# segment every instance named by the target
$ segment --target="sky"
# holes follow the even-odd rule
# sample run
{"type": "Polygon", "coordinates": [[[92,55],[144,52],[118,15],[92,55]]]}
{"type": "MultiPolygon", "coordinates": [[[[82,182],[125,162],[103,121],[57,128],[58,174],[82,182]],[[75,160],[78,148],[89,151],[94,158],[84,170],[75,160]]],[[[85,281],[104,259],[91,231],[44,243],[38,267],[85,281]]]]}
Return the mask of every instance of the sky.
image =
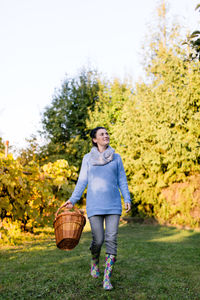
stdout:
{"type": "MultiPolygon", "coordinates": [[[[41,117],[45,107],[51,104],[55,89],[59,89],[67,74],[70,78],[76,75],[81,68],[91,66],[109,78],[117,77],[122,79],[130,76],[134,82],[142,75],[141,48],[150,27],[154,22],[159,1],[155,0],[22,0],[0,0],[0,133],[4,141],[9,140],[10,145],[18,149],[26,147],[26,139],[37,133],[41,128],[41,117]]],[[[168,0],[170,18],[178,21],[186,31],[198,29],[200,17],[195,8],[200,0],[168,0]]]]}

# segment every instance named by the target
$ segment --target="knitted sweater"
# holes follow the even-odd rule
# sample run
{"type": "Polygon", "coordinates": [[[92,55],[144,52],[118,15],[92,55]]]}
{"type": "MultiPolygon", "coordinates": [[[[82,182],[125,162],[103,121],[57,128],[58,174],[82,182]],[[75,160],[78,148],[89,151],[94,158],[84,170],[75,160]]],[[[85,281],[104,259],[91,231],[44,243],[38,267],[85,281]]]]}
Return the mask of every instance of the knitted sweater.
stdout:
{"type": "Polygon", "coordinates": [[[91,152],[84,156],[78,180],[75,188],[73,193],[69,200],[74,205],[81,197],[87,185],[87,192],[86,207],[88,218],[95,215],[116,214],[121,215],[122,210],[120,190],[125,202],[131,203],[130,194],[128,188],[126,176],[121,158],[119,154],[114,154],[112,161],[104,165],[92,165],[90,159],[91,152]]]}

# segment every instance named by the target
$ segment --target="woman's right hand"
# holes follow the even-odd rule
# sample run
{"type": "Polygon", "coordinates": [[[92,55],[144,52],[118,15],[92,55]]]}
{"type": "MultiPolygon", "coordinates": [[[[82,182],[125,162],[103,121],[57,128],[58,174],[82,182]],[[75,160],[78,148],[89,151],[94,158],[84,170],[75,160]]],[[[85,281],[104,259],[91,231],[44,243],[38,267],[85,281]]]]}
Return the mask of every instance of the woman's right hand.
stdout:
{"type": "Polygon", "coordinates": [[[58,215],[58,214],[62,208],[67,207],[69,209],[73,208],[73,205],[69,200],[67,201],[59,208],[58,209],[55,215],[56,218],[58,215]]]}
{"type": "Polygon", "coordinates": [[[66,203],[61,207],[65,207],[69,209],[73,208],[73,204],[69,201],[71,200],[66,201],[66,203]]]}

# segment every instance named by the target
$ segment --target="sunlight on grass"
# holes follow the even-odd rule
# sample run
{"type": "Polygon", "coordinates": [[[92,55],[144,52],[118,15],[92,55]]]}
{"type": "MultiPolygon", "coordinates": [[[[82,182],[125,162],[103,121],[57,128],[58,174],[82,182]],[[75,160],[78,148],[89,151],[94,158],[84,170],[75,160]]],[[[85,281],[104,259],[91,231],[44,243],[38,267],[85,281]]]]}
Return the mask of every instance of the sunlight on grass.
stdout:
{"type": "Polygon", "coordinates": [[[170,242],[172,243],[175,242],[180,242],[184,241],[185,238],[192,237],[190,236],[197,234],[194,232],[189,231],[185,230],[181,230],[183,231],[180,231],[172,235],[162,237],[158,238],[154,238],[148,241],[151,242],[168,242],[166,243],[170,242]]]}
{"type": "Polygon", "coordinates": [[[112,278],[114,289],[109,294],[102,289],[102,285],[104,266],[105,250],[105,246],[103,247],[100,259],[100,270],[101,274],[99,280],[94,280],[90,275],[90,253],[89,248],[91,240],[91,235],[89,222],[87,222],[79,243],[72,251],[65,251],[61,250],[56,247],[54,231],[52,227],[43,229],[38,228],[35,238],[32,234],[32,241],[23,241],[23,245],[13,246],[8,246],[0,250],[0,264],[1,268],[0,277],[0,299],[53,299],[60,300],[67,299],[71,300],[86,299],[133,299],[137,300],[156,299],[160,300],[169,299],[184,300],[199,299],[200,289],[200,281],[199,244],[200,234],[194,231],[181,230],[174,228],[146,225],[120,223],[118,245],[118,260],[115,267],[112,278]]]}
{"type": "Polygon", "coordinates": [[[68,251],[65,251],[66,255],[67,256],[63,258],[58,261],[57,263],[61,264],[64,263],[68,263],[73,262],[80,261],[80,257],[82,257],[81,255],[75,256],[76,255],[70,256],[66,254],[70,254],[69,253],[68,251]]]}

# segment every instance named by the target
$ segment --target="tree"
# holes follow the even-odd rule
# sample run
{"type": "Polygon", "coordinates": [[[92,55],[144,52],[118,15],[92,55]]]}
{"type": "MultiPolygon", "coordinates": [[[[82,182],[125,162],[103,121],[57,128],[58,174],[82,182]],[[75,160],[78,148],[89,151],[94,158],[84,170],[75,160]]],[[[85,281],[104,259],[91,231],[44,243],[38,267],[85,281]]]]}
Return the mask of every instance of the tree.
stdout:
{"type": "Polygon", "coordinates": [[[74,188],[77,177],[77,168],[70,166],[66,160],[59,160],[53,163],[44,164],[41,168],[38,163],[32,160],[30,160],[27,164],[22,166],[19,161],[14,159],[10,153],[7,158],[2,154],[0,154],[0,221],[4,221],[9,219],[13,222],[18,222],[23,230],[33,230],[34,227],[43,226],[48,224],[52,224],[54,218],[54,214],[58,208],[71,194],[74,188]]]}
{"type": "MultiPolygon", "coordinates": [[[[198,59],[200,62],[200,31],[198,30],[196,30],[190,34],[187,38],[187,42],[186,40],[183,44],[185,44],[189,46],[190,48],[189,55],[189,59],[192,60],[198,59]]],[[[196,10],[200,10],[200,4],[198,4],[195,9],[196,10]]]]}
{"type": "Polygon", "coordinates": [[[99,76],[96,71],[91,70],[87,71],[84,68],[78,75],[77,77],[70,79],[66,78],[61,88],[54,96],[51,105],[46,108],[43,114],[42,120],[43,128],[43,133],[47,138],[49,142],[45,147],[43,147],[41,152],[50,157],[49,159],[54,160],[60,158],[65,158],[76,165],[80,165],[80,156],[82,159],[82,150],[88,147],[88,131],[86,127],[86,120],[88,116],[88,110],[93,111],[95,103],[98,99],[99,83],[99,76]]]}
{"type": "Polygon", "coordinates": [[[39,159],[39,154],[40,148],[39,143],[36,136],[34,135],[33,135],[29,138],[31,139],[26,139],[26,140],[28,143],[27,147],[23,149],[20,149],[18,155],[17,159],[22,166],[24,166],[28,165],[28,163],[32,161],[37,162],[39,159]]]}
{"type": "Polygon", "coordinates": [[[104,126],[108,131],[111,137],[111,141],[113,148],[116,143],[113,134],[116,125],[118,121],[121,117],[123,105],[124,106],[128,100],[132,99],[133,95],[133,90],[131,84],[127,81],[121,82],[117,79],[112,80],[114,81],[109,80],[105,81],[100,85],[100,89],[98,93],[99,100],[96,102],[95,107],[93,111],[89,110],[89,117],[87,121],[87,129],[91,129],[98,126],[104,126]]]}
{"type": "MultiPolygon", "coordinates": [[[[123,107],[120,119],[116,125],[113,136],[117,142],[116,150],[122,154],[126,171],[128,176],[130,189],[138,206],[138,210],[142,213],[151,216],[158,217],[166,221],[169,217],[170,213],[163,208],[167,205],[165,200],[161,196],[162,189],[170,185],[174,182],[179,182],[187,180],[188,176],[200,172],[200,106],[199,87],[200,83],[199,62],[195,61],[190,62],[185,60],[186,53],[180,48],[181,42],[177,43],[178,32],[174,31],[168,31],[172,33],[168,36],[165,31],[162,36],[151,44],[152,50],[151,60],[148,62],[147,73],[149,79],[148,83],[142,81],[136,85],[135,94],[132,99],[128,100],[123,107]]],[[[189,219],[185,220],[190,225],[198,224],[198,221],[191,223],[189,219]]],[[[188,211],[195,205],[192,201],[188,211]]],[[[184,209],[182,206],[182,214],[184,209]]]]}

